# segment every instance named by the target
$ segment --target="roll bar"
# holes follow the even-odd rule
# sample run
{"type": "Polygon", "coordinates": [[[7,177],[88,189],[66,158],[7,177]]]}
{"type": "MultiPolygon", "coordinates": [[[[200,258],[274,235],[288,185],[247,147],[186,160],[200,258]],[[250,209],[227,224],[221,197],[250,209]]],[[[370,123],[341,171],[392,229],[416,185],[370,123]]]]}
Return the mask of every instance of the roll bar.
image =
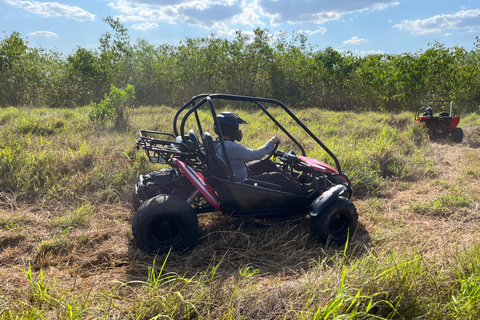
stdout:
{"type": "MultiPolygon", "coordinates": [[[[173,130],[176,136],[181,136],[183,140],[185,136],[185,124],[187,119],[194,113],[197,126],[201,136],[203,132],[197,110],[207,103],[212,115],[216,127],[220,132],[219,139],[225,155],[225,146],[221,129],[218,122],[213,100],[226,100],[246,102],[251,102],[260,108],[282,131],[286,135],[299,147],[303,156],[306,156],[304,148],[277,120],[262,104],[270,104],[275,105],[283,109],[317,144],[321,146],[334,161],[338,172],[342,173],[340,164],[337,158],[329,148],[325,146],[319,138],[311,132],[311,131],[284,103],[274,99],[225,94],[201,94],[193,97],[176,112],[173,122],[173,130]],[[179,126],[178,124],[180,116],[186,110],[187,110],[182,119],[179,126]]],[[[230,162],[226,159],[227,166],[231,177],[233,178],[230,162]]]]}

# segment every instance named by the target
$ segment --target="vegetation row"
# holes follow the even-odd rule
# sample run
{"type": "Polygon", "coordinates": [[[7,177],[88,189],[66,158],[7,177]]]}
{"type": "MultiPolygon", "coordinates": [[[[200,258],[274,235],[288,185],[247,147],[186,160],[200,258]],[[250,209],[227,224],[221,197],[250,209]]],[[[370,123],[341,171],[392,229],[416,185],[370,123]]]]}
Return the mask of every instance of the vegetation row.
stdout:
{"type": "MultiPolygon", "coordinates": [[[[111,94],[97,105],[75,109],[35,108],[10,108],[0,109],[0,123],[5,129],[0,132],[0,190],[35,198],[42,197],[74,204],[78,196],[95,194],[94,202],[115,202],[129,197],[138,174],[157,169],[135,145],[139,129],[146,129],[173,132],[172,124],[175,109],[167,107],[141,107],[128,109],[128,119],[112,116],[111,121],[106,121],[113,110],[108,108],[110,97],[115,96],[114,100],[121,100],[121,90],[114,88],[111,94]],[[118,121],[124,123],[121,130],[116,130],[118,121]]],[[[351,112],[343,112],[340,117],[338,112],[316,109],[298,109],[297,114],[310,128],[340,159],[343,171],[350,177],[357,195],[374,193],[378,185],[387,178],[396,177],[407,179],[429,171],[431,166],[422,156],[425,140],[423,129],[419,126],[412,126],[411,113],[390,116],[371,112],[362,113],[357,115],[351,112]]],[[[283,134],[275,127],[264,128],[268,121],[263,114],[246,110],[237,111],[248,123],[244,129],[246,146],[254,148],[263,145],[265,136],[283,134]]],[[[333,163],[326,153],[298,129],[293,121],[279,110],[271,110],[273,114],[299,141],[303,141],[309,156],[333,163]]],[[[282,147],[287,150],[296,146],[287,144],[282,147]]],[[[209,115],[202,111],[201,118],[208,119],[209,115]]]]}
{"type": "Polygon", "coordinates": [[[200,93],[225,93],[276,98],[299,107],[318,107],[341,110],[350,109],[404,111],[412,111],[421,101],[436,100],[453,101],[458,110],[466,112],[477,111],[480,101],[480,43],[478,38],[471,41],[476,43],[474,50],[468,51],[461,47],[449,48],[438,42],[431,43],[428,48],[414,53],[390,54],[372,54],[364,56],[356,56],[349,52],[340,52],[330,47],[321,50],[310,45],[305,35],[295,33],[289,37],[286,33],[273,37],[267,29],[256,29],[253,38],[239,31],[234,40],[221,39],[214,35],[202,38],[187,38],[176,45],[150,43],[143,38],[131,43],[127,30],[118,20],[108,17],[103,20],[113,28],[113,34],[107,32],[99,37],[99,46],[94,51],[78,46],[72,54],[64,55],[56,51],[47,51],[40,47],[30,47],[27,41],[16,31],[0,40],[0,106],[24,106],[69,108],[98,102],[109,92],[111,84],[121,89],[130,84],[136,89],[136,105],[177,105],[200,93]]]}

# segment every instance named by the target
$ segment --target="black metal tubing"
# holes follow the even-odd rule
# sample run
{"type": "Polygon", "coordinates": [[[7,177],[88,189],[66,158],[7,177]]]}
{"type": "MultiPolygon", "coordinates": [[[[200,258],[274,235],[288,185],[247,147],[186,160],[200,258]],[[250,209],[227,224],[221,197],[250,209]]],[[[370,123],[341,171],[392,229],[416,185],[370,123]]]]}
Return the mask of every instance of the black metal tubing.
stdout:
{"type": "MultiPolygon", "coordinates": [[[[201,98],[203,99],[205,97],[209,95],[207,94],[202,94],[193,97],[179,109],[176,113],[174,117],[173,124],[173,130],[175,135],[178,136],[180,135],[177,126],[177,122],[179,117],[181,113],[191,105],[191,106],[195,106],[195,101],[201,98]]],[[[202,126],[198,123],[200,122],[197,116],[197,123],[200,129],[201,127],[202,126]]],[[[183,120],[182,123],[184,123],[183,120]]],[[[200,134],[202,133],[201,131],[200,134]]]]}
{"type": "Polygon", "coordinates": [[[425,110],[427,106],[422,102],[421,103],[421,107],[416,111],[415,115],[415,119],[416,119],[420,116],[420,112],[423,110],[425,110]]]}
{"type": "MultiPolygon", "coordinates": [[[[178,114],[184,110],[190,105],[193,104],[193,105],[184,115],[180,125],[180,134],[183,138],[185,131],[185,125],[186,121],[191,114],[195,112],[197,122],[200,132],[200,137],[203,133],[200,122],[198,117],[197,110],[207,102],[211,112],[215,125],[219,131],[219,138],[224,155],[227,154],[225,144],[219,123],[216,114],[215,108],[212,100],[209,95],[202,95],[202,99],[196,105],[195,102],[199,96],[195,97],[180,109],[177,113],[176,118],[178,118],[178,114]]],[[[226,162],[229,175],[231,182],[235,182],[232,168],[228,157],[225,157],[225,162],[226,162]]],[[[176,124],[174,121],[174,126],[176,129],[176,124]]]]}
{"type": "MultiPolygon", "coordinates": [[[[184,115],[180,125],[180,133],[183,138],[184,132],[184,126],[187,118],[195,111],[208,101],[216,127],[220,127],[216,118],[216,114],[212,99],[217,99],[247,102],[250,102],[258,106],[302,151],[304,157],[306,154],[304,149],[301,145],[266,109],[261,103],[268,103],[279,106],[320,146],[326,151],[335,163],[338,172],[341,173],[341,167],[337,158],[329,148],[323,144],[319,138],[313,134],[307,126],[284,104],[278,100],[267,98],[242,96],[226,94],[201,94],[194,97],[180,108],[175,115],[173,123],[173,130],[178,137],[179,133],[177,126],[178,118],[183,111],[191,106],[190,110],[184,115]],[[202,100],[198,103],[194,103],[200,99],[202,100]]],[[[198,125],[201,135],[202,133],[201,125],[197,113],[196,115],[197,125],[198,125]]],[[[222,148],[225,152],[223,137],[220,133],[219,139],[222,145],[222,148]]],[[[230,162],[226,160],[230,174],[232,174],[230,162]]]]}
{"type": "Polygon", "coordinates": [[[174,138],[172,139],[175,139],[176,136],[170,133],[163,132],[151,130],[139,130],[139,135],[141,139],[149,139],[153,141],[165,141],[167,140],[152,138],[154,137],[149,137],[145,135],[149,133],[159,135],[163,135],[174,138]]]}
{"type": "Polygon", "coordinates": [[[306,155],[305,151],[302,145],[285,129],[266,109],[261,103],[257,102],[256,103],[258,107],[276,124],[295,144],[299,147],[301,151],[303,156],[307,156],[306,155]]]}
{"type": "MultiPolygon", "coordinates": [[[[426,109],[427,107],[428,106],[423,103],[425,102],[421,102],[422,107],[418,109],[415,113],[415,119],[419,118],[420,116],[420,112],[426,109]]],[[[449,111],[449,117],[453,118],[454,117],[455,117],[457,112],[455,108],[452,107],[452,110],[451,115],[449,111]]],[[[441,108],[440,112],[441,111],[445,110],[445,105],[433,105],[433,107],[435,107],[439,106],[441,108]]],[[[438,110],[437,111],[438,113],[438,110]]]]}

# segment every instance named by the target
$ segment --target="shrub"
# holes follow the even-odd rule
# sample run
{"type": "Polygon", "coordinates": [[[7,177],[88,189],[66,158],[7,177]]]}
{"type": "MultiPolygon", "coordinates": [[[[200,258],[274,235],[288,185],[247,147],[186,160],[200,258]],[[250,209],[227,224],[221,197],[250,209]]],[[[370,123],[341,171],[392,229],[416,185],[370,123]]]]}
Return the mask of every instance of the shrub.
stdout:
{"type": "Polygon", "coordinates": [[[89,118],[91,122],[104,124],[106,121],[113,120],[115,129],[122,129],[126,128],[128,124],[129,108],[135,98],[134,86],[128,84],[125,90],[117,88],[113,85],[111,85],[110,93],[103,98],[100,103],[94,103],[89,112],[89,118]]]}

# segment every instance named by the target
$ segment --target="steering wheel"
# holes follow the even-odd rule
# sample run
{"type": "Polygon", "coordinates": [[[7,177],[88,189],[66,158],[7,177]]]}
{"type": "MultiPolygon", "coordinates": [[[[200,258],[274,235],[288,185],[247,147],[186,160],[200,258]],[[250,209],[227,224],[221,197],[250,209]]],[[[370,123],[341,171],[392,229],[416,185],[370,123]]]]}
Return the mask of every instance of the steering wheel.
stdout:
{"type": "Polygon", "coordinates": [[[276,152],[280,143],[278,142],[277,142],[274,147],[272,151],[269,152],[266,158],[262,159],[262,161],[266,161],[270,159],[276,152]]]}

